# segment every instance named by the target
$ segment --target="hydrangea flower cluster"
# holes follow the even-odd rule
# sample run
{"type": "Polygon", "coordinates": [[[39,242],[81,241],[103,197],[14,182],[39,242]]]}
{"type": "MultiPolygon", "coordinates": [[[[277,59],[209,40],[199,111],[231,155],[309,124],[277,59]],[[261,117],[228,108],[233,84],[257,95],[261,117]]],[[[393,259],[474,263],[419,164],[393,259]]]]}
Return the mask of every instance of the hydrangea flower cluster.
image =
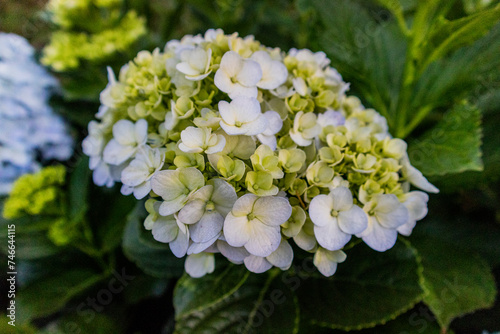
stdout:
{"type": "Polygon", "coordinates": [[[65,71],[77,68],[82,60],[96,62],[105,60],[117,53],[125,51],[142,36],[146,33],[145,19],[138,16],[136,12],[132,10],[122,14],[123,0],[51,0],[47,5],[47,10],[53,22],[61,28],[53,33],[49,44],[45,47],[41,61],[44,65],[52,67],[56,71],[65,71]]]}
{"type": "Polygon", "coordinates": [[[293,49],[286,53],[277,48],[267,48],[250,36],[242,38],[236,34],[226,35],[220,30],[208,30],[204,35],[190,36],[168,42],[164,50],[144,51],[121,69],[118,80],[110,70],[108,85],[101,95],[102,105],[95,120],[89,124],[89,135],[83,142],[84,152],[89,156],[95,184],[109,186],[121,181],[123,195],[132,194],[138,199],[148,198],[145,205],[148,212],[144,225],[158,241],[167,243],[178,258],[187,255],[185,266],[187,273],[198,278],[214,270],[214,253],[220,253],[231,262],[244,265],[252,272],[261,273],[273,267],[289,269],[293,258],[292,240],[299,247],[314,254],[314,263],[322,274],[330,277],[347,255],[342,251],[355,235],[376,251],[385,251],[395,244],[398,233],[409,235],[416,223],[426,215],[428,195],[420,191],[410,191],[410,183],[429,192],[438,192],[409,161],[404,141],[390,136],[385,118],[372,109],[366,109],[357,97],[345,95],[348,87],[324,53],[293,49]]]}
{"type": "Polygon", "coordinates": [[[13,34],[0,33],[0,176],[0,194],[7,194],[10,190],[14,181],[23,174],[37,171],[41,166],[41,162],[52,160],[58,160],[62,161],[68,159],[73,153],[73,140],[64,121],[53,112],[48,103],[51,94],[57,86],[57,81],[46,72],[44,68],[37,64],[34,57],[34,50],[24,38],[13,34]]]}

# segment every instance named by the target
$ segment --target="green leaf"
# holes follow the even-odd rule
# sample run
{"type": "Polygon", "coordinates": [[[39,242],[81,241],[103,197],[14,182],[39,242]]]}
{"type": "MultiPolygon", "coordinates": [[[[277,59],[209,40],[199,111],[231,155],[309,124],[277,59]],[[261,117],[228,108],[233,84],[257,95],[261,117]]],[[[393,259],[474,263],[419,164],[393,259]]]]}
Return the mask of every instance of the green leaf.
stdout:
{"type": "Polygon", "coordinates": [[[31,320],[47,316],[60,310],[74,297],[78,295],[105,277],[90,270],[79,268],[81,269],[69,269],[59,274],[36,282],[28,286],[20,291],[16,299],[17,311],[17,319],[21,324],[26,323],[31,320]]]}
{"type": "Polygon", "coordinates": [[[123,333],[123,329],[109,317],[102,314],[96,313],[90,322],[87,318],[77,314],[70,314],[58,319],[54,322],[50,323],[42,330],[37,333],[41,334],[65,334],[69,333],[90,334],[100,334],[119,333],[123,333]]]}
{"type": "Polygon", "coordinates": [[[88,206],[87,202],[88,190],[91,172],[88,166],[88,157],[83,156],[78,162],[70,175],[69,186],[69,211],[70,219],[75,222],[78,222],[84,219],[88,206]]]}
{"type": "Polygon", "coordinates": [[[280,271],[276,268],[264,274],[249,274],[243,266],[238,267],[230,266],[227,273],[224,269],[216,274],[205,276],[199,279],[183,278],[175,289],[174,305],[176,309],[176,333],[204,334],[227,333],[271,333],[276,334],[287,333],[297,333],[299,325],[299,312],[296,298],[293,293],[281,278],[280,271]]]}
{"type": "Polygon", "coordinates": [[[410,143],[408,153],[411,163],[425,175],[430,176],[458,173],[470,170],[480,171],[484,168],[481,158],[481,115],[478,108],[465,104],[460,104],[444,115],[443,119],[434,128],[430,130],[417,140],[410,143]]]}
{"type": "Polygon", "coordinates": [[[427,236],[422,238],[414,237],[410,239],[412,247],[417,251],[422,266],[421,277],[421,285],[425,292],[424,301],[432,311],[443,329],[447,329],[451,321],[455,318],[482,308],[487,308],[493,305],[496,293],[495,281],[488,265],[481,257],[462,248],[458,248],[437,238],[427,236]]]}
{"type": "Polygon", "coordinates": [[[363,244],[358,245],[347,252],[347,259],[345,263],[339,265],[337,272],[332,278],[312,277],[303,281],[297,291],[299,299],[302,319],[306,319],[316,325],[324,327],[347,330],[369,328],[386,322],[405,312],[422,300],[423,292],[419,285],[418,266],[413,250],[398,242],[392,249],[383,253],[375,252],[363,244]]]}
{"type": "Polygon", "coordinates": [[[179,277],[184,273],[184,259],[179,259],[174,256],[166,244],[157,243],[159,246],[154,248],[141,241],[140,236],[144,228],[143,223],[146,216],[143,202],[139,202],[133,212],[128,216],[128,220],[124,232],[122,246],[125,255],[147,274],[160,278],[179,277]]]}
{"type": "Polygon", "coordinates": [[[201,278],[192,278],[186,274],[178,281],[174,293],[174,304],[176,315],[176,319],[180,319],[188,317],[192,313],[205,309],[232,295],[248,279],[250,272],[243,266],[229,265],[201,278]],[[204,289],[199,289],[201,283],[204,289]]]}
{"type": "Polygon", "coordinates": [[[424,69],[431,63],[464,46],[471,44],[488,33],[491,28],[500,21],[500,4],[494,8],[482,11],[475,14],[451,21],[447,20],[442,16],[434,26],[427,39],[426,47],[424,53],[425,61],[421,68],[424,69]]]}
{"type": "Polygon", "coordinates": [[[6,316],[8,315],[1,313],[0,314],[0,319],[3,319],[0,323],[0,333],[5,334],[34,334],[38,333],[38,330],[30,325],[29,324],[21,325],[17,322],[17,318],[15,322],[14,321],[15,326],[9,325],[8,322],[12,320],[6,316]]]}

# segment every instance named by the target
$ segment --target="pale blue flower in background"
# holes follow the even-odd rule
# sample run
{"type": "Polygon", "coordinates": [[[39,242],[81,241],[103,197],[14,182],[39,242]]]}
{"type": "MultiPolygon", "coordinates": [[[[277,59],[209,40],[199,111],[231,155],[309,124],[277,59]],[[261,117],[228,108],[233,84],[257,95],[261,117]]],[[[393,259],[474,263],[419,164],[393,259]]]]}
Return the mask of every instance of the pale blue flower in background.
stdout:
{"type": "Polygon", "coordinates": [[[0,33],[0,194],[7,194],[15,180],[23,174],[34,172],[41,168],[42,163],[49,160],[65,160],[72,156],[73,150],[73,140],[63,119],[54,113],[48,104],[49,97],[58,88],[58,82],[43,67],[36,63],[34,56],[35,52],[26,39],[20,36],[13,34],[0,33]]]}

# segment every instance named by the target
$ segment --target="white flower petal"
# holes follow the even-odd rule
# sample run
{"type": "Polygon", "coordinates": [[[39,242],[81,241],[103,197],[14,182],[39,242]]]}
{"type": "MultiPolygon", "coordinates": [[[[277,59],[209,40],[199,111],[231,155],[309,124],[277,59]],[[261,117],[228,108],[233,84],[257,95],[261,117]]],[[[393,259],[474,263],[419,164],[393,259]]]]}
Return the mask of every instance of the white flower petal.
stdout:
{"type": "Polygon", "coordinates": [[[351,239],[351,235],[343,232],[339,227],[336,218],[335,221],[324,226],[314,226],[314,233],[316,237],[318,243],[323,247],[329,250],[333,251],[342,249],[349,241],[351,239]]]}
{"type": "Polygon", "coordinates": [[[257,273],[262,273],[272,268],[272,264],[263,257],[256,256],[252,255],[250,255],[244,259],[244,263],[247,269],[252,272],[257,273]]]}
{"type": "Polygon", "coordinates": [[[201,253],[199,254],[192,254],[187,256],[185,263],[185,270],[190,276],[194,278],[198,278],[213,272],[215,268],[214,254],[201,253]]]}
{"type": "Polygon", "coordinates": [[[259,198],[259,197],[253,194],[248,193],[240,197],[234,204],[231,213],[232,214],[236,216],[246,216],[252,211],[254,204],[259,198]]]}
{"type": "Polygon", "coordinates": [[[220,233],[222,229],[224,220],[220,213],[213,211],[215,212],[206,212],[201,218],[199,222],[189,227],[191,239],[195,242],[200,243],[206,242],[212,239],[220,233]]]}
{"type": "Polygon", "coordinates": [[[243,247],[236,247],[230,246],[227,242],[222,240],[218,240],[217,243],[217,247],[221,253],[221,254],[227,258],[232,262],[236,264],[240,264],[244,262],[242,261],[251,254],[243,247]]]}
{"type": "Polygon", "coordinates": [[[269,226],[278,226],[282,224],[287,221],[290,217],[292,213],[292,208],[287,198],[279,197],[260,197],[255,203],[253,209],[253,214],[263,223],[269,226]]]}
{"type": "Polygon", "coordinates": [[[353,197],[351,191],[347,188],[343,187],[339,187],[332,190],[329,195],[333,200],[333,209],[337,211],[345,211],[350,210],[353,204],[353,197]]]}
{"type": "Polygon", "coordinates": [[[342,251],[329,251],[323,248],[319,248],[315,254],[314,259],[314,264],[318,269],[324,276],[329,277],[333,275],[336,271],[338,263],[344,262],[346,258],[346,254],[342,251]]]}
{"type": "Polygon", "coordinates": [[[375,217],[370,217],[368,227],[365,231],[358,235],[368,246],[377,251],[383,252],[391,248],[395,245],[397,238],[398,232],[394,229],[389,229],[385,228],[379,224],[375,217]]]}
{"type": "Polygon", "coordinates": [[[169,218],[161,219],[157,220],[153,225],[152,232],[154,239],[160,242],[164,243],[168,243],[172,241],[177,237],[179,230],[176,222],[174,217],[167,217],[169,218]]]}
{"type": "Polygon", "coordinates": [[[224,223],[223,230],[224,236],[228,244],[234,247],[242,247],[247,243],[251,236],[251,227],[246,216],[236,217],[230,212],[226,217],[224,223]]]}
{"type": "MultiPolygon", "coordinates": [[[[268,256],[277,249],[281,241],[280,226],[270,226],[256,222],[255,220],[250,222],[251,230],[250,237],[244,246],[249,253],[258,256],[268,256]]],[[[229,244],[231,244],[230,240],[228,239],[226,234],[226,238],[229,244]]]]}
{"type": "Polygon", "coordinates": [[[292,263],[293,259],[293,252],[292,248],[288,242],[283,238],[277,250],[270,254],[266,259],[273,265],[283,270],[289,269],[292,263]]]}
{"type": "Polygon", "coordinates": [[[363,232],[367,228],[368,222],[368,218],[366,214],[363,209],[356,205],[353,205],[351,209],[347,211],[341,211],[338,216],[338,223],[341,230],[346,233],[351,234],[357,234],[363,232]]]}
{"type": "Polygon", "coordinates": [[[333,223],[335,219],[331,214],[332,208],[333,210],[334,200],[331,196],[327,195],[318,195],[313,198],[308,209],[311,221],[317,226],[324,226],[333,223]]]}
{"type": "Polygon", "coordinates": [[[187,252],[187,250],[189,246],[189,236],[188,234],[184,234],[180,229],[176,239],[168,244],[172,252],[176,257],[181,258],[185,256],[187,252]]]}
{"type": "Polygon", "coordinates": [[[177,218],[184,224],[194,224],[200,221],[200,220],[205,213],[206,202],[200,199],[193,199],[188,202],[179,212],[177,218]]]}
{"type": "Polygon", "coordinates": [[[132,157],[132,156],[136,151],[136,147],[132,146],[124,146],[114,139],[111,139],[104,149],[103,156],[103,160],[107,163],[113,165],[119,165],[127,160],[132,157]]]}

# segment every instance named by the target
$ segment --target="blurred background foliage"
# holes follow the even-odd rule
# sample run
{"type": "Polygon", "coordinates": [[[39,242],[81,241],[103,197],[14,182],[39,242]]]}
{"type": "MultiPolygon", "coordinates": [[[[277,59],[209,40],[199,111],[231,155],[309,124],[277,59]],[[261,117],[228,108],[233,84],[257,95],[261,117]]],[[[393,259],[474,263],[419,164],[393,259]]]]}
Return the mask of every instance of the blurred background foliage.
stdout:
{"type": "MultiPolygon", "coordinates": [[[[243,267],[219,266],[214,274],[198,280],[183,276],[183,263],[142,229],[143,209],[133,208],[135,200],[120,195],[118,189],[101,189],[92,184],[87,162],[78,146],[73,159],[66,164],[68,175],[61,190],[65,195],[63,216],[25,216],[12,221],[0,220],[2,263],[7,263],[7,224],[16,223],[16,263],[18,267],[17,333],[342,333],[350,329],[354,333],[476,333],[500,331],[500,302],[498,296],[500,276],[500,133],[500,8],[498,1],[484,0],[428,1],[406,0],[256,0],[252,1],[234,0],[124,0],[123,11],[133,9],[147,20],[147,33],[129,48],[101,61],[83,61],[75,70],[55,72],[64,88],[52,101],[54,108],[71,122],[79,143],[86,134],[86,126],[99,108],[99,93],[107,84],[106,66],[112,66],[115,72],[141,49],[152,50],[184,35],[202,33],[209,28],[221,28],[227,33],[237,32],[242,36],[252,34],[265,45],[288,50],[293,47],[325,52],[351,87],[350,92],[386,117],[393,135],[408,141],[410,159],[442,192],[430,197],[428,217],[417,225],[412,236],[386,253],[375,254],[358,245],[348,252],[349,263],[341,266],[333,278],[325,279],[307,270],[306,254],[297,256],[294,267],[286,273],[272,271],[262,275],[249,274],[243,267]],[[134,277],[107,305],[90,306],[88,300],[102,295],[115,275],[123,271],[134,277]],[[275,290],[282,295],[270,306],[275,290]]],[[[57,26],[51,22],[43,0],[8,0],[0,2],[0,30],[24,35],[39,51],[48,43],[57,26]]],[[[12,328],[1,321],[0,333],[11,333],[12,328]]],[[[6,295],[6,277],[1,276],[2,296],[6,295]]],[[[2,311],[7,307],[2,297],[2,311]]]]}

